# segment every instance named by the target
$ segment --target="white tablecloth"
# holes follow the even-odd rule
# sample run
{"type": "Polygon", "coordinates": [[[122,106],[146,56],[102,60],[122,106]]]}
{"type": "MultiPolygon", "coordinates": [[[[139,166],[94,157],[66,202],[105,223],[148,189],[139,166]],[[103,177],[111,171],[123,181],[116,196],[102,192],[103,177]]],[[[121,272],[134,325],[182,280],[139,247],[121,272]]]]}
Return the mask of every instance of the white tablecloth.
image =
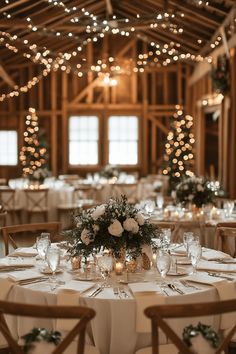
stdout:
{"type": "MultiPolygon", "coordinates": [[[[133,354],[136,350],[151,345],[151,336],[149,330],[146,326],[138,332],[139,328],[137,325],[137,302],[131,291],[129,298],[124,298],[120,299],[114,295],[112,288],[106,288],[94,298],[88,297],[90,289],[80,297],[80,304],[92,307],[96,312],[96,317],[91,322],[88,332],[88,340],[98,348],[101,354],[133,354]]],[[[57,274],[58,278],[65,281],[65,285],[59,287],[58,290],[50,291],[50,284],[47,282],[38,283],[22,286],[15,284],[11,287],[8,293],[3,295],[10,301],[27,303],[48,304],[57,304],[57,291],[62,291],[62,289],[72,289],[80,291],[93,284],[93,283],[76,280],[72,280],[73,275],[69,270],[69,263],[65,263],[63,273],[57,274]]],[[[216,287],[205,284],[197,284],[198,290],[182,287],[186,295],[181,295],[169,289],[169,297],[162,294],[157,295],[162,299],[162,303],[187,303],[211,301],[219,300],[219,296],[216,287]]],[[[130,275],[128,279],[133,292],[138,291],[137,294],[143,291],[158,289],[156,281],[159,277],[155,269],[151,271],[139,274],[130,275]],[[133,282],[136,278],[136,287],[133,282]]],[[[36,323],[34,319],[19,319],[11,323],[16,335],[20,336],[28,332],[34,327],[45,326],[45,321],[36,323]]],[[[13,272],[12,275],[23,278],[25,273],[32,270],[13,272]]],[[[29,263],[29,258],[25,259],[19,258],[17,261],[21,264],[25,262],[29,263]]],[[[8,273],[0,273],[0,285],[2,277],[7,278],[8,273]]],[[[171,281],[177,281],[180,277],[173,276],[168,279],[171,281]]],[[[8,258],[7,262],[11,264],[16,262],[16,259],[8,258]]],[[[176,321],[175,326],[180,329],[182,321],[176,321]]],[[[56,324],[48,320],[46,325],[52,326],[56,324]]],[[[190,319],[185,325],[197,322],[190,319]]],[[[34,273],[40,274],[39,269],[33,269],[34,273]]],[[[2,258],[0,263],[6,263],[6,258],[2,258]]],[[[130,293],[128,287],[126,292],[130,293]]],[[[236,281],[236,272],[234,277],[236,281]]],[[[145,305],[149,304],[147,300],[145,305]]],[[[149,298],[153,300],[153,296],[149,298]]],[[[150,301],[150,306],[153,302],[150,301]]]]}

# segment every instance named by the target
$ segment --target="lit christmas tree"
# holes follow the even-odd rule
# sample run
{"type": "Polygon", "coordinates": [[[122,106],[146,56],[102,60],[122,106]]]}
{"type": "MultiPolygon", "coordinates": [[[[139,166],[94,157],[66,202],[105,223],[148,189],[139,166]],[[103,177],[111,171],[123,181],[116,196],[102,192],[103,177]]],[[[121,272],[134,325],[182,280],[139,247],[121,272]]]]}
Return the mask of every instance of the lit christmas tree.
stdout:
{"type": "Polygon", "coordinates": [[[45,146],[40,142],[39,135],[38,116],[37,118],[36,112],[34,108],[29,108],[29,113],[26,118],[26,130],[24,133],[24,145],[21,149],[20,154],[20,161],[23,167],[23,177],[27,177],[31,180],[43,181],[45,177],[47,177],[48,173],[47,166],[47,150],[45,146]]]}
{"type": "Polygon", "coordinates": [[[171,124],[171,129],[168,134],[166,143],[165,144],[164,167],[162,173],[165,175],[169,176],[169,181],[170,191],[174,190],[176,185],[183,177],[192,176],[195,174],[192,171],[194,154],[193,156],[193,145],[195,141],[194,136],[192,132],[193,124],[193,118],[189,115],[185,115],[182,110],[179,109],[174,115],[171,124]]]}

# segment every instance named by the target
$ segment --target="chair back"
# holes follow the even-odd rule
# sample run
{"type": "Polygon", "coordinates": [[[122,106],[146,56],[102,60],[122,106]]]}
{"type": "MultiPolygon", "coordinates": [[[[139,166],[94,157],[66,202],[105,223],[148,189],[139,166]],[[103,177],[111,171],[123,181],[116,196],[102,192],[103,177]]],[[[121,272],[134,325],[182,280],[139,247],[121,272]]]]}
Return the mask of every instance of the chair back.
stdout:
{"type": "Polygon", "coordinates": [[[126,196],[129,203],[134,204],[137,202],[137,194],[138,184],[136,183],[114,183],[116,184],[111,184],[112,189],[111,192],[111,196],[114,198],[119,198],[123,195],[125,195],[126,196]]]}
{"type": "MultiPolygon", "coordinates": [[[[27,237],[31,236],[31,240],[33,235],[34,237],[34,242],[36,237],[42,232],[49,232],[51,241],[54,241],[59,235],[61,230],[61,226],[62,226],[60,222],[49,222],[47,223],[24,224],[19,225],[7,226],[0,228],[0,231],[2,235],[4,243],[5,249],[5,255],[9,255],[9,246],[11,245],[14,249],[18,248],[16,241],[17,233],[19,236],[19,233],[23,233],[28,236],[27,237]]],[[[30,239],[28,239],[29,243],[30,239]]]]}
{"type": "Polygon", "coordinates": [[[48,189],[26,189],[24,190],[26,197],[26,209],[31,212],[41,212],[45,211],[48,207],[48,189]]]}
{"type": "MultiPolygon", "coordinates": [[[[152,354],[159,354],[159,334],[158,330],[161,329],[167,337],[174,344],[181,354],[193,354],[192,348],[187,346],[183,340],[171,326],[170,319],[176,319],[179,323],[182,318],[191,318],[195,317],[220,315],[232,313],[236,311],[236,299],[232,300],[227,300],[221,301],[200,303],[188,304],[179,304],[163,305],[151,306],[145,309],[145,315],[151,319],[152,331],[152,354]]],[[[235,319],[233,324],[230,329],[228,329],[221,341],[218,348],[215,350],[215,354],[219,354],[226,350],[231,339],[236,332],[236,316],[234,316],[235,319]]],[[[201,354],[201,352],[197,353],[201,354]]]]}
{"type": "Polygon", "coordinates": [[[15,189],[12,189],[8,187],[3,187],[1,188],[0,189],[0,203],[6,211],[10,211],[14,210],[16,206],[15,199],[15,189]]]}
{"type": "Polygon", "coordinates": [[[96,197],[96,190],[94,186],[90,185],[80,185],[74,188],[73,197],[73,204],[78,205],[81,203],[86,203],[86,201],[95,201],[96,197]]]}
{"type": "Polygon", "coordinates": [[[215,249],[220,250],[234,257],[236,256],[236,223],[234,222],[221,222],[223,223],[218,223],[216,229],[215,234],[215,238],[214,243],[215,249]]]}
{"type": "Polygon", "coordinates": [[[80,306],[56,306],[34,305],[22,303],[16,303],[0,301],[0,331],[6,340],[11,351],[10,352],[14,354],[23,354],[25,353],[22,348],[18,343],[7,324],[4,315],[12,315],[18,317],[29,317],[39,319],[69,319],[78,320],[72,329],[63,336],[62,340],[55,348],[51,354],[60,354],[65,352],[65,351],[76,337],[78,337],[76,354],[80,354],[84,353],[86,327],[88,323],[95,315],[95,311],[89,308],[80,306]]]}
{"type": "Polygon", "coordinates": [[[0,211],[0,227],[2,227],[6,225],[6,221],[7,213],[6,211],[0,211]]]}

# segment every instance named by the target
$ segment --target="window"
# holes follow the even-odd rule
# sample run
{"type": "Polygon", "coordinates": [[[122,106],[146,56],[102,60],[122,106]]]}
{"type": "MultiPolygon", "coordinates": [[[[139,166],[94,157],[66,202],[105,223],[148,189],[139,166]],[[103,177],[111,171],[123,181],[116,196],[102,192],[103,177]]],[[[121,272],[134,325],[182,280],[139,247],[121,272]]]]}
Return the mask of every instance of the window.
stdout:
{"type": "Polygon", "coordinates": [[[69,165],[94,165],[98,164],[98,132],[99,126],[98,117],[94,116],[72,116],[69,120],[69,165]]]}
{"type": "Polygon", "coordinates": [[[6,165],[11,166],[17,165],[18,161],[18,149],[17,144],[18,146],[17,139],[17,131],[11,130],[4,130],[0,131],[0,152],[1,150],[0,157],[0,165],[6,165]]]}
{"type": "Polygon", "coordinates": [[[136,165],[138,162],[138,117],[134,116],[110,116],[108,123],[108,130],[109,152],[109,164],[130,165],[136,165]]]}

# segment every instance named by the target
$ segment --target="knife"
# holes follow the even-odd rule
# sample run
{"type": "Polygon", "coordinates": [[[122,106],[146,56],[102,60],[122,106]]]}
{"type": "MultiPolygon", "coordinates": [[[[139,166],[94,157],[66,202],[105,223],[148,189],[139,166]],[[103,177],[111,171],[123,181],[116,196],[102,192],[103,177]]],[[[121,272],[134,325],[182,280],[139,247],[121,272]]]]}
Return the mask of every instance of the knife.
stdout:
{"type": "Polygon", "coordinates": [[[235,279],[235,278],[224,275],[222,275],[218,273],[214,273],[208,272],[208,275],[214,277],[216,277],[229,280],[230,281],[234,281],[235,279]]]}
{"type": "Polygon", "coordinates": [[[184,295],[184,292],[178,288],[173,284],[169,283],[168,286],[168,287],[174,291],[178,292],[179,294],[184,295]]]}
{"type": "Polygon", "coordinates": [[[89,297],[95,297],[99,292],[100,294],[100,290],[101,292],[103,288],[104,287],[100,286],[94,290],[90,295],[89,293],[89,297]]]}

